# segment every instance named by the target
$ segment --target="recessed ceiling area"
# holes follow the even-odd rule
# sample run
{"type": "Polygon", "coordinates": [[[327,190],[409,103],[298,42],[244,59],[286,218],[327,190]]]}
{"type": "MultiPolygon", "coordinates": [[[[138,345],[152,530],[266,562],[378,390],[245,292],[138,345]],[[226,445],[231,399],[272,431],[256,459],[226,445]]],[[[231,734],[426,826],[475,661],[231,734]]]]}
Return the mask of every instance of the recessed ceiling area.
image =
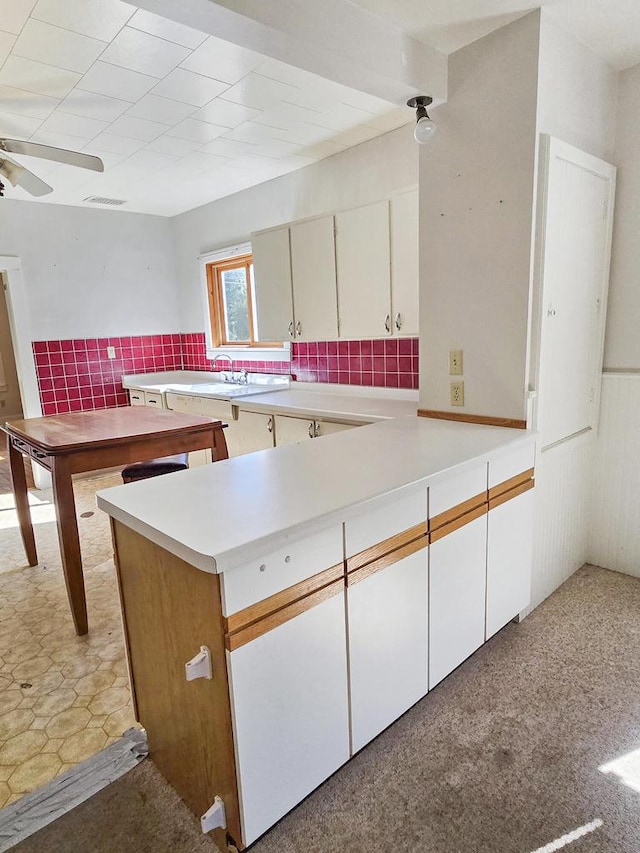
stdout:
{"type": "MultiPolygon", "coordinates": [[[[0,135],[96,154],[105,161],[103,175],[26,156],[11,155],[54,188],[41,202],[93,206],[82,200],[93,195],[126,201],[117,209],[171,216],[295,170],[414,120],[406,109],[116,0],[0,0],[0,135]]],[[[34,200],[24,190],[6,185],[7,198],[34,200]]]]}

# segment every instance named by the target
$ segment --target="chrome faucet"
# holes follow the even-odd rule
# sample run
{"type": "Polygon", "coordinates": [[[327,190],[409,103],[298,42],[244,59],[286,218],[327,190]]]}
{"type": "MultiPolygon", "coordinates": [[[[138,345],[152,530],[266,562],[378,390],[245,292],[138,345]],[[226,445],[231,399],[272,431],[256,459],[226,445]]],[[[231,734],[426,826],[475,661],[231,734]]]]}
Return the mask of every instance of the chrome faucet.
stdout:
{"type": "MultiPolygon", "coordinates": [[[[229,361],[231,380],[232,382],[233,376],[233,361],[230,356],[225,353],[217,353],[212,360],[212,364],[214,367],[219,359],[225,359],[229,361]]],[[[224,371],[220,371],[223,375],[223,381],[230,381],[227,377],[224,371]]]]}

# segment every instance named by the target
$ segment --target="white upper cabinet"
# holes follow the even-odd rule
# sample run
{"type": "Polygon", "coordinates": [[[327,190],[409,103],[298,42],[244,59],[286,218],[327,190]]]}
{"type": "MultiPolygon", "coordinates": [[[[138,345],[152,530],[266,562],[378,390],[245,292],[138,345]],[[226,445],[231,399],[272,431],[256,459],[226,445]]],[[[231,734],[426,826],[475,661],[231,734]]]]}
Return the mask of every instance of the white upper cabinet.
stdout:
{"type": "Polygon", "coordinates": [[[419,281],[418,276],[418,190],[392,197],[390,206],[391,260],[391,306],[393,334],[418,336],[418,305],[419,281]]]}
{"type": "Polygon", "coordinates": [[[335,257],[334,219],[332,215],[292,225],[290,229],[291,261],[295,323],[295,336],[297,340],[332,340],[338,337],[338,314],[335,257]]]}
{"type": "Polygon", "coordinates": [[[384,201],[336,214],[336,259],[340,324],[340,337],[344,339],[376,337],[382,337],[391,333],[390,272],[389,201],[384,201]]]}
{"type": "Polygon", "coordinates": [[[293,336],[293,304],[289,228],[286,227],[271,231],[253,234],[251,239],[254,268],[255,291],[257,326],[257,336],[259,341],[289,341],[293,336]]]}

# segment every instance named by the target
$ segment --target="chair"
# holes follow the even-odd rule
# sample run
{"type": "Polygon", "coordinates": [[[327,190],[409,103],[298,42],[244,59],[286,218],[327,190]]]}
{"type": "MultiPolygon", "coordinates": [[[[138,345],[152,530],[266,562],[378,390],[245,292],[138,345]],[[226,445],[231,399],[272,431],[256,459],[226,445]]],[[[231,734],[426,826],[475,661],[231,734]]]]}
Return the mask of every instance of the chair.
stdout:
{"type": "Polygon", "coordinates": [[[147,461],[134,463],[124,468],[121,474],[123,483],[128,483],[182,470],[188,469],[188,453],[182,453],[176,455],[153,459],[147,461]]]}

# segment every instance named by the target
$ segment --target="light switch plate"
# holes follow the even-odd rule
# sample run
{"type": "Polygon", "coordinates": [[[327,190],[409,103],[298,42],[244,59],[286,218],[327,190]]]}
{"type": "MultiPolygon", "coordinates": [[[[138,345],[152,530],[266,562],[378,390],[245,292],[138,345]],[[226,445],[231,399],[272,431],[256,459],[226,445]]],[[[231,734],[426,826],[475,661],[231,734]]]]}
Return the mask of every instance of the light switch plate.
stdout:
{"type": "Polygon", "coordinates": [[[107,349],[107,355],[108,359],[115,359],[116,355],[114,346],[108,346],[107,349]]]}
{"type": "Polygon", "coordinates": [[[463,375],[463,350],[449,350],[449,375],[463,375]]]}

